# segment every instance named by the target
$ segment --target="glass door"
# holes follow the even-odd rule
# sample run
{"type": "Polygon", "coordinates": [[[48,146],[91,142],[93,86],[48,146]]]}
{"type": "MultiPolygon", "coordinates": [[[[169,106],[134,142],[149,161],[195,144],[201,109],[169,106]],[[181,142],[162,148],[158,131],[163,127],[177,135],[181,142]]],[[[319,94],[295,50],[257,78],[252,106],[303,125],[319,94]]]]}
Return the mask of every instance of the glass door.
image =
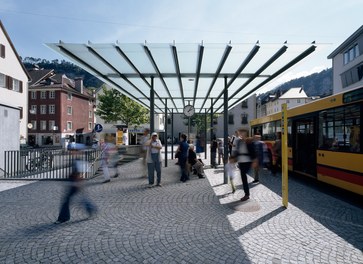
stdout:
{"type": "Polygon", "coordinates": [[[316,118],[312,117],[303,117],[305,118],[300,118],[293,121],[293,158],[293,167],[294,171],[316,177],[316,124],[316,118]]]}

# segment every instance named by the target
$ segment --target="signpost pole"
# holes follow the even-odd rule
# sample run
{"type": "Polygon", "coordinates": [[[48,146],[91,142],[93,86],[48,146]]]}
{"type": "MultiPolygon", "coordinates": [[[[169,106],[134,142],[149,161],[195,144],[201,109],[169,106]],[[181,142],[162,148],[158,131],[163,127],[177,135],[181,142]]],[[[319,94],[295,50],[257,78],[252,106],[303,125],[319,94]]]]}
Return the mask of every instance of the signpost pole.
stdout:
{"type": "Polygon", "coordinates": [[[281,125],[282,129],[281,134],[281,141],[282,155],[281,159],[282,169],[282,202],[284,207],[287,208],[288,204],[288,146],[287,142],[288,138],[287,115],[287,104],[285,103],[286,104],[282,104],[282,116],[281,125]]]}

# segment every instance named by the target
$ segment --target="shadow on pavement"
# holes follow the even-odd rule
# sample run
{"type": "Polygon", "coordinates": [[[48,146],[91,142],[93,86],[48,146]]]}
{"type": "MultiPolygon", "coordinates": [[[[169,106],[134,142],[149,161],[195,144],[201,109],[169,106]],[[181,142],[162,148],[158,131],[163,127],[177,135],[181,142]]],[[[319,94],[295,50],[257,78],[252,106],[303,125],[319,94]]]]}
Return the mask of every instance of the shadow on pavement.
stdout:
{"type": "MultiPolygon", "coordinates": [[[[289,176],[288,193],[288,203],[298,208],[331,231],[351,244],[356,248],[363,249],[363,209],[358,206],[356,202],[352,203],[346,198],[338,195],[347,193],[343,191],[338,191],[334,188],[330,188],[322,185],[318,182],[307,179],[302,179],[289,176]]],[[[274,177],[270,175],[263,175],[260,178],[260,184],[262,184],[281,197],[282,192],[281,181],[281,175],[277,177],[274,177]]]]}

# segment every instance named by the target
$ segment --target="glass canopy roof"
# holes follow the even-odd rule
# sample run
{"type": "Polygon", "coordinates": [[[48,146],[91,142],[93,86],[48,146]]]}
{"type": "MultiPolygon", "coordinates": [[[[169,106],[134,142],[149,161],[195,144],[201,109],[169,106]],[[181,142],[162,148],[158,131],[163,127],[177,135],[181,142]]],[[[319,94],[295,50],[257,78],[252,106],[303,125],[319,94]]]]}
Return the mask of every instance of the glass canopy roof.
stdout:
{"type": "Polygon", "coordinates": [[[228,90],[228,108],[231,108],[243,100],[313,52],[316,48],[315,44],[258,44],[212,44],[208,43],[192,44],[161,43],[159,44],[111,43],[95,44],[90,42],[82,44],[65,43],[61,41],[57,43],[46,44],[47,46],[66,57],[113,88],[118,90],[144,106],[150,109],[150,90],[154,89],[154,108],[157,113],[165,112],[165,105],[167,101],[167,109],[176,113],[180,113],[185,105],[192,104],[195,108],[197,113],[209,112],[212,105],[214,112],[219,113],[223,112],[224,96],[224,89],[228,90]]]}

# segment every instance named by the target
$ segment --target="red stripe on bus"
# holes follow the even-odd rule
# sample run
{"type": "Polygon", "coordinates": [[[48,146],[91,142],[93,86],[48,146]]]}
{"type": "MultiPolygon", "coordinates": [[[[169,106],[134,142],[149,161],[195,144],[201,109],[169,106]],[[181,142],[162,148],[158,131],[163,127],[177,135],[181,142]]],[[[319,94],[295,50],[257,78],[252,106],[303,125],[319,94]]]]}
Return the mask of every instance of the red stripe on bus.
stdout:
{"type": "Polygon", "coordinates": [[[320,174],[324,174],[322,175],[332,177],[334,178],[348,182],[349,182],[363,186],[363,177],[359,175],[353,173],[349,173],[344,171],[342,171],[335,169],[329,168],[322,166],[318,166],[317,168],[317,172],[320,174]]]}

